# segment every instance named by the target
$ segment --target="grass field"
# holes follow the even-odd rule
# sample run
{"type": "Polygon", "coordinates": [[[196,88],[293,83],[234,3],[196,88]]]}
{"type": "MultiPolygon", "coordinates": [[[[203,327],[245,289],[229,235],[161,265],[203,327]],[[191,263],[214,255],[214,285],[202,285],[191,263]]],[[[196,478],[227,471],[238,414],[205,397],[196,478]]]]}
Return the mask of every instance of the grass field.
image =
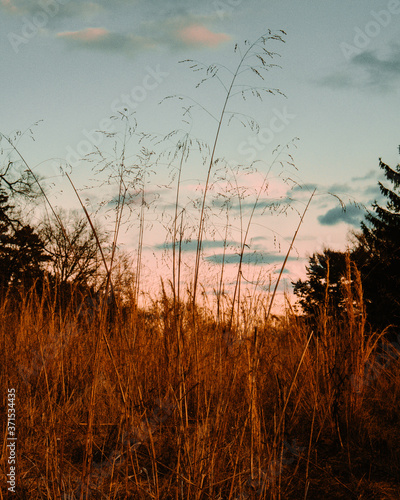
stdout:
{"type": "MultiPolygon", "coordinates": [[[[247,310],[246,322],[231,327],[222,314],[218,321],[206,307],[193,309],[191,302],[178,304],[164,292],[146,311],[138,310],[132,302],[109,313],[87,300],[58,312],[53,299],[28,294],[20,301],[3,300],[1,307],[1,415],[7,415],[7,388],[14,388],[17,444],[16,499],[94,498],[171,499],[398,499],[400,479],[400,352],[378,340],[378,334],[366,333],[364,316],[348,306],[345,314],[334,319],[323,310],[314,330],[291,311],[266,323],[260,307],[255,312],[243,301],[241,307],[247,310]]],[[[2,419],[3,444],[1,460],[2,498],[7,498],[6,476],[8,472],[7,423],[2,419]]]]}

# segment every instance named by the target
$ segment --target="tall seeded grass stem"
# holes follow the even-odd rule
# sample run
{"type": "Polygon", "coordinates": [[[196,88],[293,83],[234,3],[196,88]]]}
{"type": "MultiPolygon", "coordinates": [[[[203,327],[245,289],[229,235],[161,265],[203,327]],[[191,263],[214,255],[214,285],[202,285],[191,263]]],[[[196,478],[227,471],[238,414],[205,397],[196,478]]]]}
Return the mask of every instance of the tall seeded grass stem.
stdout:
{"type": "MultiPolygon", "coordinates": [[[[266,34],[259,37],[255,42],[250,45],[241,58],[228,88],[227,92],[221,112],[213,145],[205,184],[200,213],[199,228],[197,240],[197,244],[193,284],[193,307],[195,306],[200,264],[201,257],[203,236],[205,220],[205,210],[206,202],[211,176],[212,169],[214,164],[214,159],[223,121],[225,116],[226,108],[229,100],[236,80],[248,55],[259,42],[266,40],[266,34]]],[[[283,40],[279,36],[275,39],[283,40]]],[[[259,74],[256,69],[255,72],[259,74]]]]}
{"type": "Polygon", "coordinates": [[[296,230],[294,234],[286,256],[282,265],[280,271],[277,281],[275,285],[271,299],[266,317],[266,322],[268,321],[274,301],[275,297],[279,284],[282,275],[286,264],[298,233],[310,204],[315,193],[316,189],[315,188],[310,197],[306,207],[302,215],[296,230]]]}
{"type": "Polygon", "coordinates": [[[77,190],[68,173],[66,173],[66,177],[67,177],[78,199],[90,226],[94,235],[100,253],[107,275],[107,287],[105,293],[105,297],[107,297],[108,287],[110,283],[112,286],[111,279],[111,268],[108,267],[100,241],[98,235],[91,218],[77,190]]]}
{"type": "MultiPolygon", "coordinates": [[[[272,169],[278,160],[283,150],[288,146],[286,145],[281,148],[272,162],[265,176],[258,192],[254,203],[251,210],[248,222],[246,226],[246,231],[244,236],[241,242],[241,249],[239,258],[239,262],[237,275],[235,283],[235,287],[232,301],[232,305],[230,321],[230,325],[232,325],[234,314],[234,307],[237,299],[238,303],[238,307],[239,309],[240,297],[240,286],[242,274],[242,268],[244,255],[247,244],[248,238],[249,233],[251,226],[259,201],[264,190],[267,185],[269,176],[272,169]]],[[[241,213],[241,207],[240,198],[239,196],[239,201],[240,211],[241,213]]],[[[242,227],[240,233],[242,236],[242,227]]],[[[279,275],[278,284],[280,277],[279,275]]]]}

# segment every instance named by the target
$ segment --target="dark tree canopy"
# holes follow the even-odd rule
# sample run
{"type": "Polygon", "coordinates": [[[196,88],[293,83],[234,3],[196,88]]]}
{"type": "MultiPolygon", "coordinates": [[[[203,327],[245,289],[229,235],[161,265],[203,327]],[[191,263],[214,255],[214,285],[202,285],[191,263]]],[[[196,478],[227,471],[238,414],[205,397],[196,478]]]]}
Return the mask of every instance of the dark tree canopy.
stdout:
{"type": "MultiPolygon", "coordinates": [[[[379,186],[382,194],[387,200],[386,205],[381,207],[376,200],[372,206],[372,210],[365,215],[365,222],[361,222],[361,231],[355,234],[356,241],[349,253],[350,258],[361,274],[363,292],[367,315],[367,320],[373,329],[381,330],[391,325],[395,327],[400,327],[400,164],[394,170],[380,159],[379,166],[384,172],[386,178],[392,185],[392,189],[379,181],[379,186]]],[[[321,308],[328,305],[339,313],[343,308],[343,294],[341,288],[346,271],[346,253],[326,249],[321,253],[316,253],[311,256],[307,268],[307,280],[298,280],[294,285],[294,292],[299,298],[299,302],[308,318],[313,318],[321,308]]]]}
{"type": "Polygon", "coordinates": [[[369,320],[377,327],[383,328],[391,324],[396,326],[400,326],[400,197],[399,193],[400,181],[400,164],[394,170],[380,159],[379,166],[384,172],[386,179],[393,185],[392,189],[379,181],[380,191],[387,200],[385,207],[380,205],[376,201],[373,205],[373,211],[366,214],[366,221],[361,224],[361,232],[357,237],[360,255],[363,262],[362,268],[364,293],[368,303],[369,320]]]}
{"type": "MultiPolygon", "coordinates": [[[[57,214],[57,218],[46,219],[41,226],[40,234],[45,245],[45,249],[50,258],[50,264],[49,268],[57,283],[63,286],[68,283],[80,286],[86,286],[93,285],[98,277],[98,271],[102,264],[98,251],[96,240],[92,230],[85,216],[79,215],[78,211],[74,210],[67,212],[61,209],[57,214]]],[[[98,227],[96,230],[100,243],[105,243],[106,239],[98,227]]]]}
{"type": "Polygon", "coordinates": [[[0,289],[2,293],[8,290],[14,290],[24,288],[30,288],[44,277],[44,266],[49,258],[45,255],[43,243],[38,235],[31,226],[25,225],[13,216],[13,208],[9,203],[9,199],[6,193],[0,187],[0,289]]]}
{"type": "MultiPolygon", "coordinates": [[[[314,253],[309,259],[309,264],[306,268],[307,280],[298,280],[294,285],[294,292],[299,298],[299,302],[303,310],[310,319],[313,319],[319,315],[323,307],[332,312],[339,314],[344,311],[345,305],[344,291],[343,287],[346,279],[348,266],[346,252],[336,251],[326,248],[320,253],[314,253]]],[[[349,253],[350,262],[354,262],[354,257],[352,253],[349,253]]]]}
{"type": "Polygon", "coordinates": [[[30,289],[34,284],[38,284],[36,291],[42,290],[44,283],[56,293],[52,294],[58,302],[67,304],[71,297],[99,291],[106,281],[106,276],[102,268],[102,261],[99,254],[98,244],[102,247],[103,253],[108,251],[106,235],[95,225],[96,237],[85,215],[79,215],[78,211],[57,211],[50,205],[52,215],[33,227],[25,222],[21,201],[37,208],[39,199],[49,203],[40,178],[27,164],[18,147],[19,142],[25,134],[33,138],[32,128],[24,133],[17,131],[10,138],[0,133],[0,293],[3,297],[7,293],[30,289]]]}

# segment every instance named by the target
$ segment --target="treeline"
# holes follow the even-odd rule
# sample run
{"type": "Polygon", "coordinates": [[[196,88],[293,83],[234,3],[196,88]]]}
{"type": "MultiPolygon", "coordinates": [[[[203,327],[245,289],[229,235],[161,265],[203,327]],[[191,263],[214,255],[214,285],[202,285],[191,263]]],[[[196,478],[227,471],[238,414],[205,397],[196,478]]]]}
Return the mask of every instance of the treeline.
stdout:
{"type": "MultiPolygon", "coordinates": [[[[26,221],[18,205],[25,199],[30,202],[45,194],[38,189],[38,181],[33,174],[10,161],[0,171],[0,296],[22,297],[23,293],[34,288],[39,292],[46,286],[51,287],[67,299],[72,293],[78,291],[82,294],[96,293],[107,288],[108,277],[99,254],[99,245],[107,251],[111,246],[100,227],[95,228],[95,234],[85,215],[75,211],[56,211],[35,223],[34,227],[26,221]]],[[[327,248],[310,256],[307,268],[307,278],[293,283],[295,293],[307,321],[314,324],[316,330],[325,328],[315,318],[330,318],[333,322],[340,318],[349,306],[346,296],[349,287],[358,292],[351,295],[360,298],[351,305],[360,316],[360,321],[366,319],[371,331],[388,329],[395,332],[400,323],[400,198],[398,192],[400,185],[400,165],[392,168],[380,159],[379,164],[388,182],[384,184],[379,182],[380,191],[387,201],[385,207],[375,202],[365,216],[359,231],[354,232],[354,240],[347,251],[337,251],[327,248]]],[[[124,276],[125,284],[129,281],[134,282],[131,263],[125,254],[114,259],[114,270],[124,276]]],[[[114,293],[116,289],[111,286],[110,290],[114,293]]]]}
{"type": "Polygon", "coordinates": [[[106,253],[110,246],[104,231],[99,226],[95,227],[96,237],[85,216],[77,210],[60,210],[47,211],[45,216],[34,217],[35,223],[28,222],[27,207],[38,208],[38,198],[44,195],[37,187],[37,180],[18,171],[18,166],[9,162],[6,168],[0,169],[0,299],[20,300],[30,291],[34,291],[41,296],[44,289],[50,292],[60,306],[69,303],[74,296],[78,302],[84,295],[98,295],[104,290],[107,277],[99,253],[98,242],[106,253]]]}
{"type": "MultiPolygon", "coordinates": [[[[104,304],[122,305],[126,302],[131,302],[135,280],[131,255],[118,247],[116,235],[111,236],[103,226],[98,223],[95,215],[89,215],[86,210],[68,210],[55,207],[49,199],[50,186],[46,180],[32,170],[19,151],[18,144],[22,137],[28,136],[34,140],[33,129],[23,132],[18,131],[9,137],[0,132],[0,301],[11,299],[17,301],[26,297],[27,292],[35,292],[38,297],[50,297],[57,306],[70,306],[72,298],[79,306],[79,301],[89,299],[104,304]]],[[[78,192],[67,174],[63,171],[70,181],[73,189],[82,205],[82,201],[78,192]]],[[[111,173],[106,181],[110,181],[111,173]]]]}
{"type": "Polygon", "coordinates": [[[320,253],[314,253],[309,259],[307,270],[307,279],[293,283],[295,292],[308,321],[314,324],[317,330],[324,327],[315,319],[328,316],[336,321],[349,305],[346,299],[346,288],[360,288],[358,303],[352,303],[350,307],[359,308],[360,322],[365,312],[370,330],[385,330],[395,332],[400,323],[400,198],[398,191],[400,184],[400,165],[392,168],[380,159],[379,166],[383,171],[388,184],[379,183],[380,190],[387,203],[383,206],[375,202],[372,206],[372,210],[367,212],[359,230],[354,232],[354,240],[347,251],[343,252],[326,248],[320,253]],[[321,311],[326,314],[321,316],[321,311]]]}
{"type": "Polygon", "coordinates": [[[44,281],[58,287],[76,286],[83,290],[91,288],[98,273],[100,264],[97,254],[96,242],[86,220],[76,212],[59,211],[56,217],[40,220],[36,227],[26,223],[16,208],[15,201],[0,186],[0,295],[22,293],[34,287],[38,290],[43,286],[44,281]]]}

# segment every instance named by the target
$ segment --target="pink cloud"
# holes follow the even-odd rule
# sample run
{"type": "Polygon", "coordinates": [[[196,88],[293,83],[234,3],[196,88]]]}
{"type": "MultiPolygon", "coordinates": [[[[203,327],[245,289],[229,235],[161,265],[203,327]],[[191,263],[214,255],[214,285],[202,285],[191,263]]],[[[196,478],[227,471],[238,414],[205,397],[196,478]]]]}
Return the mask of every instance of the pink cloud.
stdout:
{"type": "Polygon", "coordinates": [[[56,36],[86,42],[91,42],[96,41],[105,37],[109,34],[108,30],[104,28],[88,28],[78,31],[73,31],[58,33],[56,36]]]}
{"type": "Polygon", "coordinates": [[[1,4],[8,10],[13,12],[17,12],[18,10],[16,6],[12,4],[11,0],[1,0],[1,4]]]}
{"type": "Polygon", "coordinates": [[[214,47],[226,41],[231,39],[231,37],[224,33],[214,33],[204,26],[200,25],[193,24],[185,28],[179,32],[179,37],[185,42],[189,44],[198,45],[204,45],[214,47]]]}

